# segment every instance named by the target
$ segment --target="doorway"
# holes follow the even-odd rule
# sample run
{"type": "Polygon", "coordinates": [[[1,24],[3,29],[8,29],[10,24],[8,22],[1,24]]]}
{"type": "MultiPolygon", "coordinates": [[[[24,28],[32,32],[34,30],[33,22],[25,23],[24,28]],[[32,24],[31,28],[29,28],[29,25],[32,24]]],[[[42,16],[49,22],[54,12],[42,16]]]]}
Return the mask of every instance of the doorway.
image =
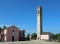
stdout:
{"type": "Polygon", "coordinates": [[[14,41],[14,36],[12,36],[12,41],[14,41]]]}

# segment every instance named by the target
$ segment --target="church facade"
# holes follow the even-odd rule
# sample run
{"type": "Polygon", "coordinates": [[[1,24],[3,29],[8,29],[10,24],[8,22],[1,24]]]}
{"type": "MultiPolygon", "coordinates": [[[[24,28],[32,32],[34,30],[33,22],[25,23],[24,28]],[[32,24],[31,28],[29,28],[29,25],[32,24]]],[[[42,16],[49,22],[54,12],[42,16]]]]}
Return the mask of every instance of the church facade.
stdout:
{"type": "Polygon", "coordinates": [[[4,41],[20,41],[25,40],[25,33],[24,35],[25,31],[24,30],[20,30],[20,29],[13,25],[14,26],[6,27],[3,31],[3,38],[1,37],[4,41]]]}

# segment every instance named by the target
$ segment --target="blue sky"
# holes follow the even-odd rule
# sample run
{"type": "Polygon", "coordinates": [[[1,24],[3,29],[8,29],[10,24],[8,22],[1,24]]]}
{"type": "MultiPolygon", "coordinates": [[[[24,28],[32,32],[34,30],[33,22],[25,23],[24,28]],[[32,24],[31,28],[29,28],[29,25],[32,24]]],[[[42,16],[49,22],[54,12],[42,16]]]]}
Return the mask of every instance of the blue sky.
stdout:
{"type": "Polygon", "coordinates": [[[43,26],[42,24],[43,28],[43,32],[44,31],[55,33],[59,33],[60,31],[60,1],[58,0],[0,0],[0,26],[3,25],[15,25],[21,29],[26,30],[26,33],[31,33],[29,34],[36,32],[36,20],[37,22],[36,18],[37,12],[36,11],[38,6],[42,6],[42,10],[43,8],[42,13],[43,17],[42,15],[43,19],[43,26]]]}

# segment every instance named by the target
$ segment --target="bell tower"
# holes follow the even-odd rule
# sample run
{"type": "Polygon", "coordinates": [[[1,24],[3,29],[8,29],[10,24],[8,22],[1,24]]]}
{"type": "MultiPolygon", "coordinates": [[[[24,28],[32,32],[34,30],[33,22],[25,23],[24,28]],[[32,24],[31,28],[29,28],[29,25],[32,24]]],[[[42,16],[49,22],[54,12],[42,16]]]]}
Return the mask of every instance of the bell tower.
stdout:
{"type": "Polygon", "coordinates": [[[41,39],[42,29],[42,7],[40,5],[37,9],[37,39],[40,40],[41,39]]]}

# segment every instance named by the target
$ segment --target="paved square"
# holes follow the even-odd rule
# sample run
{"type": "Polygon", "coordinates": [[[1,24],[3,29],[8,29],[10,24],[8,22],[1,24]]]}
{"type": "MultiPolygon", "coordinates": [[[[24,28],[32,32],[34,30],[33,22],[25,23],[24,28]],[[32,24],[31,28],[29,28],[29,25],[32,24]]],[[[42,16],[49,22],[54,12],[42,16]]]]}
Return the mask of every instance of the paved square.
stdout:
{"type": "Polygon", "coordinates": [[[26,41],[14,42],[0,42],[0,44],[60,44],[59,42],[46,42],[34,40],[32,41],[26,41]]]}

